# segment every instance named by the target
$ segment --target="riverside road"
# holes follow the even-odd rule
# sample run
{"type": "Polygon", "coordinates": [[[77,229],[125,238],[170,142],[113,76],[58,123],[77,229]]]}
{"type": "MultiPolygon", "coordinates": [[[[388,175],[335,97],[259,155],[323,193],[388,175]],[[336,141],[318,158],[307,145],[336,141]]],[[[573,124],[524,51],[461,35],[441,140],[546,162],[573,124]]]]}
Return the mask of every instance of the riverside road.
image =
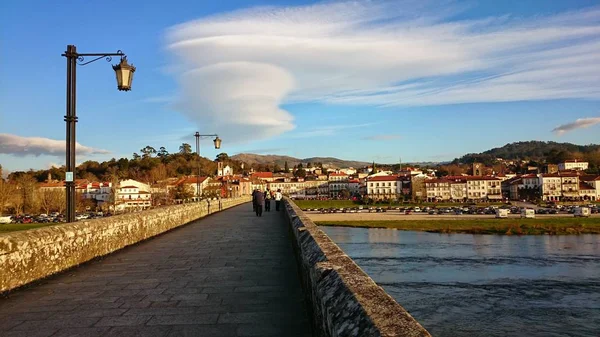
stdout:
{"type": "Polygon", "coordinates": [[[42,337],[51,336],[311,336],[310,326],[287,226],[281,213],[265,212],[261,218],[254,215],[250,204],[244,204],[199,220],[159,236],[75,268],[11,293],[0,301],[0,335],[5,337],[16,336],[42,337]]]}

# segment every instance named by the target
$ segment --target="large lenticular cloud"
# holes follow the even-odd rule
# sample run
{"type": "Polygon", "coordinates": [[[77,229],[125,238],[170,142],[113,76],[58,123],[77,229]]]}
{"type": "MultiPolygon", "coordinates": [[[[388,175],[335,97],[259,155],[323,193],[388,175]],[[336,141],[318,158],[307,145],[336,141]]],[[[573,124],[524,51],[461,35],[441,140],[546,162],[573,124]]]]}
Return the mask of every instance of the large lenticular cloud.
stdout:
{"type": "Polygon", "coordinates": [[[447,19],[460,10],[450,3],[435,1],[350,1],[298,7],[271,7],[250,9],[189,22],[171,28],[167,33],[168,50],[175,55],[175,67],[181,87],[179,107],[203,130],[218,132],[233,141],[264,138],[285,132],[294,128],[292,115],[279,107],[286,102],[319,102],[335,104],[356,104],[380,106],[403,106],[558,99],[562,98],[600,99],[600,9],[596,8],[544,17],[510,19],[506,17],[488,18],[475,21],[454,21],[447,19]]]}

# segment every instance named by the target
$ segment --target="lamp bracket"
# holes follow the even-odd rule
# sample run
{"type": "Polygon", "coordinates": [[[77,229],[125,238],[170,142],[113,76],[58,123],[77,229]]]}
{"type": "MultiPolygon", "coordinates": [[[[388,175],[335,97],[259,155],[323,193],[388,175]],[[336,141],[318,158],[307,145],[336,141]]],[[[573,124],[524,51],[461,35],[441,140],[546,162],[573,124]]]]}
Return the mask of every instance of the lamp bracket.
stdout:
{"type": "Polygon", "coordinates": [[[101,59],[105,58],[107,62],[112,62],[112,56],[120,56],[121,59],[126,58],[126,56],[120,49],[115,53],[76,53],[62,54],[62,56],[70,57],[74,57],[77,59],[77,63],[82,66],[92,63],[101,59]],[[85,62],[85,57],[96,57],[89,61],[85,62]]]}

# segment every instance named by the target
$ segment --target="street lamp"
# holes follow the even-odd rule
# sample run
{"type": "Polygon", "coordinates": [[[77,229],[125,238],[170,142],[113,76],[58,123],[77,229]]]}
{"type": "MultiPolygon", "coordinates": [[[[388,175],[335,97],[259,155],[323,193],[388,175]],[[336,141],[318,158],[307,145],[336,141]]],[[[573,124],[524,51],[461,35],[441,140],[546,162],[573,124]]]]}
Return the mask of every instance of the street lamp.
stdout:
{"type": "Polygon", "coordinates": [[[74,182],[76,166],[76,125],[77,121],[76,110],[76,69],[78,64],[83,66],[101,59],[105,58],[108,62],[112,61],[112,56],[120,56],[120,63],[112,66],[116,75],[118,91],[127,91],[131,90],[133,75],[136,69],[134,66],[127,63],[126,55],[120,50],[115,53],[77,53],[75,45],[67,45],[67,50],[61,55],[67,58],[66,105],[66,114],[64,117],[66,124],[66,172],[65,176],[66,188],[66,200],[67,204],[66,213],[66,222],[75,222],[75,184],[74,182]],[[85,62],[85,57],[96,57],[89,61],[85,62]]]}
{"type": "Polygon", "coordinates": [[[199,151],[200,147],[200,137],[214,137],[216,138],[212,141],[214,142],[215,149],[220,149],[221,145],[221,139],[216,134],[212,134],[202,135],[198,133],[200,132],[196,132],[194,135],[196,139],[196,151],[198,158],[198,162],[196,186],[196,192],[198,200],[199,202],[200,196],[200,180],[199,182],[200,174],[200,155],[199,151]]]}

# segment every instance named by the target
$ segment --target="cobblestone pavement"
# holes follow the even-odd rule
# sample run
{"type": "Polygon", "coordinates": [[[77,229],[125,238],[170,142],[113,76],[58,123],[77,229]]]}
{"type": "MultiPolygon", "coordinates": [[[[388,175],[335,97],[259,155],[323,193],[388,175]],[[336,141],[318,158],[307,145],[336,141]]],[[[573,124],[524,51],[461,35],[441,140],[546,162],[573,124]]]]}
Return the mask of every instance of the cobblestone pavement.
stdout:
{"type": "Polygon", "coordinates": [[[55,276],[0,299],[0,336],[210,336],[311,336],[310,327],[288,231],[281,212],[265,212],[262,217],[256,217],[248,203],[199,220],[191,224],[55,276]]]}

